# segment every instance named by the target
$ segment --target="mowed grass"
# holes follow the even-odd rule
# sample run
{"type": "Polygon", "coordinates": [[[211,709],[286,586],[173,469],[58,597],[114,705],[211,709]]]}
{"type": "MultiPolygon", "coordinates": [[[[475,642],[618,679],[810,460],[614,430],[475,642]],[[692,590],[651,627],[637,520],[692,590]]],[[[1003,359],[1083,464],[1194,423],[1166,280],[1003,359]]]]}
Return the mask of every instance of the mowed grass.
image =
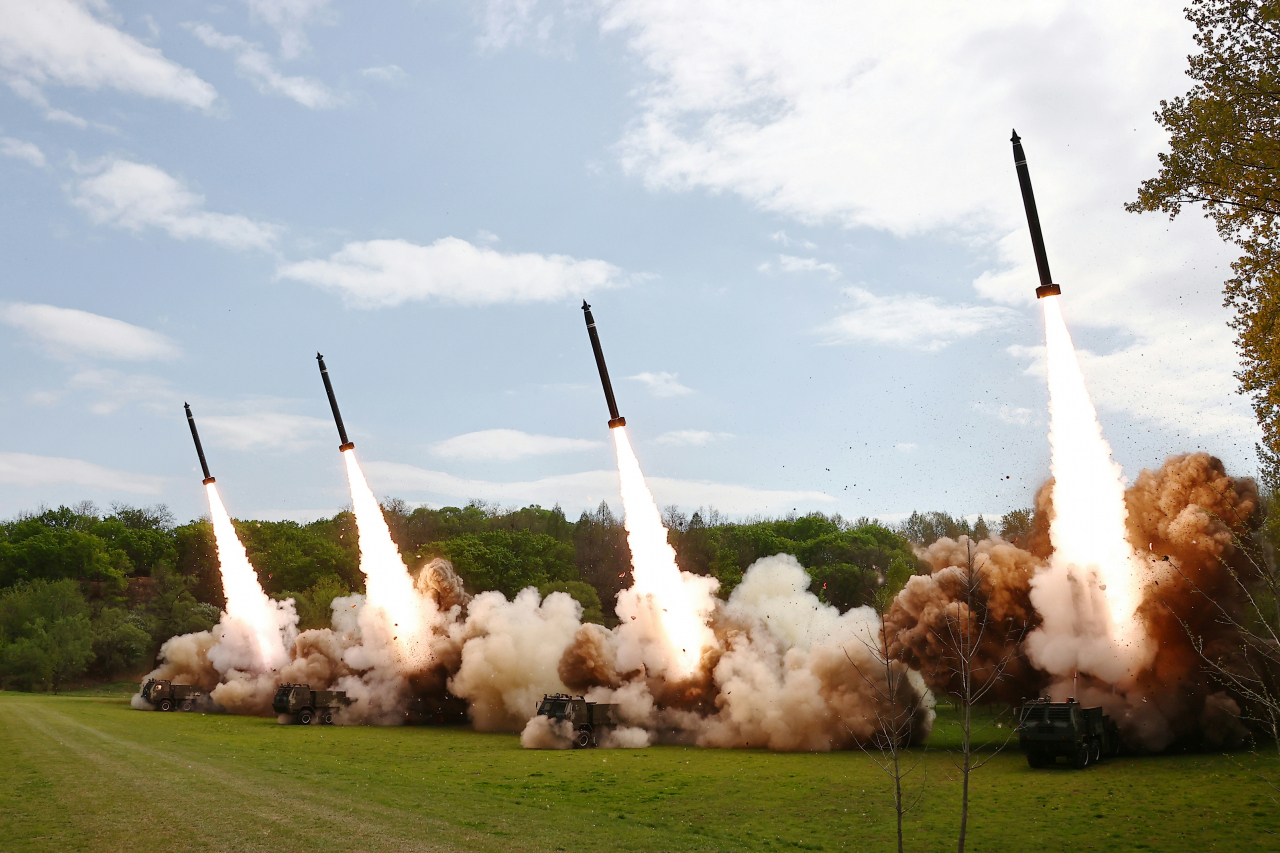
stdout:
{"type": "MultiPolygon", "coordinates": [[[[452,728],[296,727],[261,718],[133,711],[124,691],[102,690],[62,697],[0,693],[0,850],[9,851],[330,851],[612,851],[893,850],[893,819],[888,780],[863,753],[790,754],[661,746],[641,750],[523,751],[517,737],[452,728]]],[[[969,849],[976,851],[1067,850],[1280,851],[1280,810],[1257,775],[1280,776],[1277,760],[1266,754],[1123,757],[1089,770],[1030,770],[1015,748],[994,758],[973,777],[969,849]]],[[[928,777],[924,801],[908,818],[908,850],[954,850],[958,816],[959,778],[946,748],[956,737],[945,716],[915,778],[928,777]]]]}

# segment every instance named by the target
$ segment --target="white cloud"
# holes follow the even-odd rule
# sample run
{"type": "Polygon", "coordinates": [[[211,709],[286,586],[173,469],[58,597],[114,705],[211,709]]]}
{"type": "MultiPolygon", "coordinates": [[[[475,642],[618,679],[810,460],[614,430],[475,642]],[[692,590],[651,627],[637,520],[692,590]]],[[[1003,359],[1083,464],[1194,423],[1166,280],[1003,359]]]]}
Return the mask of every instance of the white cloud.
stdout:
{"type": "Polygon", "coordinates": [[[491,429],[459,435],[433,445],[432,452],[441,457],[471,460],[487,460],[508,461],[533,456],[560,454],[593,449],[604,446],[601,441],[530,434],[510,429],[491,429]]]}
{"type": "Polygon", "coordinates": [[[808,250],[814,250],[818,248],[816,244],[807,239],[795,238],[790,237],[784,230],[780,230],[770,235],[770,239],[787,247],[798,246],[808,250]]]}
{"type": "Polygon", "coordinates": [[[334,429],[330,420],[273,411],[252,411],[243,414],[225,415],[199,415],[198,422],[202,432],[207,431],[218,445],[241,451],[256,450],[297,450],[315,446],[334,429]]]}
{"type": "Polygon", "coordinates": [[[339,291],[350,303],[363,307],[388,307],[408,301],[432,298],[468,305],[554,301],[572,296],[577,297],[597,289],[618,286],[622,283],[622,270],[602,260],[579,260],[563,255],[503,253],[448,236],[425,247],[402,240],[379,240],[349,243],[327,260],[310,260],[283,266],[276,275],[339,291]]]}
{"type": "Polygon", "coordinates": [[[1021,426],[1026,426],[1038,420],[1032,409],[1025,407],[1020,407],[1005,403],[997,406],[983,402],[975,402],[972,407],[977,411],[995,418],[1007,424],[1021,426]]]}
{"type": "Polygon", "coordinates": [[[63,359],[85,356],[134,361],[173,358],[179,354],[179,349],[173,341],[157,332],[119,320],[79,310],[40,304],[0,303],[0,321],[23,331],[42,344],[52,356],[63,359]]]}
{"type": "Polygon", "coordinates": [[[164,57],[160,50],[147,46],[95,16],[88,7],[95,6],[102,12],[109,12],[105,3],[64,0],[0,0],[0,66],[10,78],[22,81],[32,88],[54,84],[97,90],[107,88],[207,109],[216,99],[216,90],[193,72],[164,57]]]}
{"type": "Polygon", "coordinates": [[[916,443],[904,442],[895,444],[895,449],[904,453],[910,453],[916,450],[918,446],[916,443]]]}
{"type": "Polygon", "coordinates": [[[306,77],[284,75],[276,67],[273,58],[257,45],[237,36],[223,35],[207,23],[185,25],[207,46],[235,54],[236,69],[264,94],[276,93],[289,98],[306,107],[313,109],[324,109],[340,105],[344,101],[320,82],[306,77]]]}
{"type": "Polygon", "coordinates": [[[407,74],[397,65],[391,65],[366,68],[361,71],[361,75],[387,83],[397,82],[406,78],[407,74]]]}
{"type": "Polygon", "coordinates": [[[326,8],[330,0],[243,0],[250,8],[252,17],[262,21],[277,30],[281,37],[281,54],[286,58],[294,58],[309,47],[304,30],[306,25],[317,22],[328,23],[333,19],[326,8]]]}
{"type": "Polygon", "coordinates": [[[701,430],[676,430],[666,432],[653,439],[655,443],[671,446],[704,446],[714,442],[733,438],[733,434],[724,432],[713,432],[701,430]]]}
{"type": "Polygon", "coordinates": [[[192,192],[182,183],[157,167],[117,159],[97,174],[82,179],[74,186],[72,200],[77,207],[86,211],[95,222],[110,224],[137,232],[149,227],[160,228],[178,240],[201,239],[240,249],[250,248],[269,249],[282,231],[278,226],[254,221],[243,216],[210,212],[203,209],[204,197],[192,192]]]}
{"type": "Polygon", "coordinates": [[[78,459],[41,456],[22,453],[0,452],[0,484],[27,488],[58,485],[73,485],[113,492],[125,492],[137,494],[160,494],[166,478],[115,470],[78,459]]]}
{"type": "Polygon", "coordinates": [[[785,272],[826,272],[830,278],[837,278],[840,274],[839,268],[830,263],[822,263],[813,258],[804,258],[782,254],[779,257],[779,266],[785,272]]]}
{"type": "MultiPolygon", "coordinates": [[[[1084,4],[1061,0],[1034,3],[1000,0],[978,4],[923,2],[904,17],[901,6],[868,0],[795,0],[782,14],[774,4],[672,3],[665,0],[601,0],[601,29],[621,37],[638,62],[637,112],[619,146],[623,165],[655,188],[736,193],[750,204],[804,223],[878,228],[896,235],[949,239],[986,255],[989,269],[975,271],[977,293],[1000,302],[1029,304],[1037,281],[1008,141],[1012,124],[1023,134],[1053,269],[1079,324],[1111,329],[1151,343],[1177,323],[1221,324],[1228,318],[1217,291],[1233,253],[1195,213],[1170,223],[1160,215],[1135,216],[1122,211],[1142,180],[1154,175],[1168,139],[1151,117],[1159,102],[1187,90],[1186,56],[1196,50],[1180,4],[1135,0],[1084,4]]],[[[1236,354],[1228,347],[1214,347],[1210,356],[1184,346],[1162,354],[1158,383],[1216,384],[1220,398],[1235,386],[1236,354]]],[[[1140,413],[1149,396],[1117,397],[1129,412],[1140,413]]]]}
{"type": "Polygon", "coordinates": [[[638,381],[644,384],[653,396],[662,398],[686,395],[693,393],[693,389],[688,388],[678,381],[678,374],[666,372],[644,372],[627,378],[638,381]]]}
{"type": "Polygon", "coordinates": [[[0,137],[0,154],[25,161],[36,167],[46,167],[46,159],[39,147],[32,143],[8,137],[0,137]]]}
{"type": "MultiPolygon", "coordinates": [[[[476,498],[510,504],[538,503],[543,506],[558,504],[570,511],[593,507],[605,499],[617,511],[621,510],[618,478],[614,470],[591,471],[549,477],[531,481],[506,483],[468,479],[400,463],[373,461],[363,465],[379,494],[419,493],[462,500],[476,498]]],[[[726,513],[743,514],[790,511],[793,507],[829,507],[836,499],[821,492],[758,489],[750,486],[651,477],[646,480],[660,505],[713,506],[726,513]]]]}
{"type": "Polygon", "coordinates": [[[68,387],[74,390],[93,392],[97,398],[90,406],[90,412],[99,415],[110,415],[133,403],[140,403],[154,412],[177,411],[179,400],[166,381],[157,377],[143,374],[127,374],[111,369],[89,369],[76,372],[68,382],[68,387]]]}
{"type": "Polygon", "coordinates": [[[855,303],[854,310],[836,317],[818,330],[834,343],[867,342],[937,351],[962,338],[973,336],[1007,322],[1014,315],[1010,309],[998,306],[978,306],[947,304],[936,298],[912,294],[877,296],[857,286],[845,290],[855,303]]]}

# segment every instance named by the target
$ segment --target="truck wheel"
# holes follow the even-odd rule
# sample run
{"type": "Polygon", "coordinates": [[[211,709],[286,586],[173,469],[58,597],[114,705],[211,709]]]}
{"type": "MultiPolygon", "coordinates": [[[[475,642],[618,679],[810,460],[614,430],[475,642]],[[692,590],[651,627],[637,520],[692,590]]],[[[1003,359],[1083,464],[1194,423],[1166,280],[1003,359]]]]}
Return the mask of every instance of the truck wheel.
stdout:
{"type": "Polygon", "coordinates": [[[577,732],[574,743],[575,748],[586,748],[594,746],[592,734],[589,729],[582,729],[577,732]]]}
{"type": "Polygon", "coordinates": [[[1027,761],[1030,767],[1039,769],[1047,766],[1048,762],[1047,757],[1036,751],[1028,751],[1026,754],[1027,761]]]}
{"type": "Polygon", "coordinates": [[[182,702],[180,707],[183,712],[189,712],[193,710],[193,704],[191,700],[186,700],[182,702]]]}
{"type": "Polygon", "coordinates": [[[1077,748],[1074,760],[1074,766],[1078,769],[1085,769],[1090,765],[1091,749],[1088,744],[1083,744],[1077,748]]]}
{"type": "Polygon", "coordinates": [[[1091,763],[1096,764],[1101,762],[1103,755],[1102,747],[1100,741],[1096,741],[1093,743],[1092,750],[1091,763]]]}
{"type": "Polygon", "coordinates": [[[173,703],[168,699],[162,699],[159,704],[159,710],[166,712],[173,710],[173,703]]]}
{"type": "Polygon", "coordinates": [[[323,724],[328,725],[333,725],[333,716],[332,712],[326,711],[323,715],[322,720],[323,724]]]}
{"type": "Polygon", "coordinates": [[[312,723],[313,719],[313,711],[310,709],[302,709],[297,716],[298,722],[303,725],[308,725],[312,723]]]}

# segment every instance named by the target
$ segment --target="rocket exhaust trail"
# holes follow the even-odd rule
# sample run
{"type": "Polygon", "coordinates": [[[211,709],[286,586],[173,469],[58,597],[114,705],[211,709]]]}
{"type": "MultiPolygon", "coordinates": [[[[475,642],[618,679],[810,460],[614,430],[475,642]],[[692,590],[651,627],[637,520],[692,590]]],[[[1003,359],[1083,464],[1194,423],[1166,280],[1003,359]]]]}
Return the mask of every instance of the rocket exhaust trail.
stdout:
{"type": "Polygon", "coordinates": [[[708,630],[684,582],[655,502],[648,488],[625,431],[625,419],[619,414],[590,306],[584,299],[582,308],[610,416],[608,424],[613,433],[618,460],[625,526],[632,555],[634,588],[647,609],[646,622],[657,633],[662,659],[676,678],[685,677],[695,670],[705,646],[711,642],[708,630]]]}
{"type": "Polygon", "coordinates": [[[1060,287],[1052,281],[1023,147],[1015,130],[1012,136],[1014,158],[1041,284],[1036,288],[1045,319],[1052,461],[1054,517],[1049,528],[1054,551],[1050,569],[1033,580],[1032,601],[1045,620],[1027,641],[1034,662],[1062,678],[1083,670],[1114,684],[1136,669],[1153,651],[1135,614],[1143,584],[1139,562],[1126,538],[1124,488],[1120,467],[1112,460],[1110,446],[1104,438],[1061,310],[1060,287]]]}
{"type": "Polygon", "coordinates": [[[252,565],[216,489],[215,478],[211,476],[189,404],[184,403],[185,412],[204,476],[203,483],[206,489],[223,587],[227,615],[247,628],[251,638],[253,660],[244,662],[248,667],[260,671],[276,669],[289,660],[280,630],[285,626],[280,608],[262,589],[252,565]]]}
{"type": "Polygon", "coordinates": [[[413,580],[391,536],[385,518],[354,454],[354,443],[348,439],[323,356],[317,352],[318,364],[341,442],[339,449],[344,460],[357,524],[361,569],[366,579],[366,599],[374,618],[382,617],[379,625],[367,627],[387,633],[403,664],[413,667],[425,665],[431,658],[431,624],[435,617],[434,603],[425,599],[414,589],[413,580]]]}

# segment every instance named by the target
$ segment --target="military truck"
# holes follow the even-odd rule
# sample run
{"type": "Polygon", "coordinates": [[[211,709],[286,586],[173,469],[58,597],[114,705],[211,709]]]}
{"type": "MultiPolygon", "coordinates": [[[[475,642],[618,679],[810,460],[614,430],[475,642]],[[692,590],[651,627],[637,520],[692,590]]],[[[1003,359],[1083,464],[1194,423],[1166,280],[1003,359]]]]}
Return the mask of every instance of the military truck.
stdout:
{"type": "Polygon", "coordinates": [[[1065,757],[1076,768],[1082,769],[1119,753],[1121,744],[1117,725],[1099,707],[1085,708],[1072,697],[1066,702],[1052,702],[1048,697],[1025,702],[1019,713],[1018,737],[1019,744],[1032,768],[1046,767],[1055,763],[1058,757],[1065,757]]]}
{"type": "Polygon", "coordinates": [[[313,691],[308,684],[283,683],[279,685],[272,704],[273,709],[279,716],[289,718],[288,722],[306,725],[316,722],[327,725],[333,724],[336,713],[351,703],[344,691],[313,691]]]}
{"type": "Polygon", "coordinates": [[[566,721],[571,724],[573,731],[573,748],[596,747],[605,730],[618,724],[617,705],[589,702],[584,697],[558,693],[545,695],[538,706],[537,715],[549,717],[557,721],[566,721]]]}
{"type": "Polygon", "coordinates": [[[194,710],[200,699],[207,694],[198,686],[173,684],[170,680],[147,679],[143,684],[140,692],[143,699],[162,711],[179,710],[189,712],[194,710]]]}

